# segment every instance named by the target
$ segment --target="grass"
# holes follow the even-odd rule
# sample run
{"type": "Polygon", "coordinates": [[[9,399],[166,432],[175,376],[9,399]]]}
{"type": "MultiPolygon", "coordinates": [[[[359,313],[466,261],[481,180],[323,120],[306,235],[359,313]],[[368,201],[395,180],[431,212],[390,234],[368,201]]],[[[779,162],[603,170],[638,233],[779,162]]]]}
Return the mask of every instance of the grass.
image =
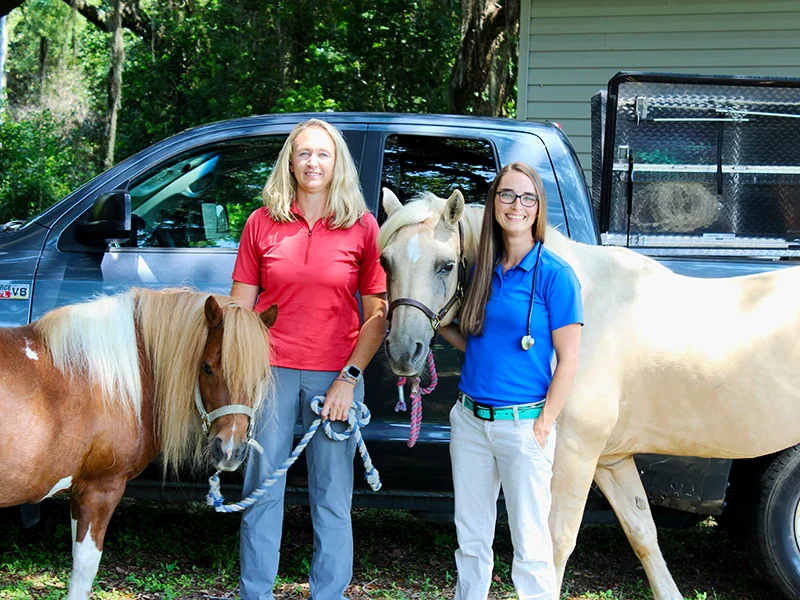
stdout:
{"type": "MultiPolygon", "coordinates": [[[[238,581],[238,516],[219,515],[199,504],[171,504],[124,500],[111,523],[93,597],[101,600],[235,598],[238,581]]],[[[355,572],[349,596],[355,600],[378,598],[393,600],[422,600],[451,599],[455,582],[454,552],[456,545],[453,525],[420,521],[403,511],[358,510],[354,512],[355,572]]],[[[15,508],[0,512],[0,599],[65,599],[71,566],[69,516],[65,500],[47,501],[41,523],[30,530],[21,529],[15,508]]],[[[685,530],[660,530],[661,547],[677,584],[688,600],[774,600],[777,595],[765,584],[746,552],[725,533],[707,525],[685,530]]],[[[593,526],[582,529],[577,548],[568,565],[562,600],[649,600],[653,598],[642,569],[618,526],[593,526]]],[[[311,523],[306,507],[287,507],[282,559],[276,590],[277,598],[308,598],[307,578],[312,551],[311,523]]],[[[496,557],[491,599],[515,598],[511,575],[512,550],[507,527],[500,523],[495,544],[496,557]]]]}

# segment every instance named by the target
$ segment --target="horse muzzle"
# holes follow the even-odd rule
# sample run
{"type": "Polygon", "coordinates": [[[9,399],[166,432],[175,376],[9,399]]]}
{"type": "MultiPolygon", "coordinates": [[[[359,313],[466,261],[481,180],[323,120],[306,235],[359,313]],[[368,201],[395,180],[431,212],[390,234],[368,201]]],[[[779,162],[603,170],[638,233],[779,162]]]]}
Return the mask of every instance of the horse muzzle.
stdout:
{"type": "Polygon", "coordinates": [[[241,464],[246,456],[248,445],[247,440],[235,444],[233,439],[226,440],[219,436],[215,436],[210,442],[211,455],[216,469],[220,471],[235,471],[241,464]]]}
{"type": "Polygon", "coordinates": [[[418,322],[413,324],[407,321],[402,326],[391,328],[384,343],[384,350],[390,367],[393,373],[399,376],[413,376],[422,371],[434,335],[429,326],[424,326],[418,322]]]}

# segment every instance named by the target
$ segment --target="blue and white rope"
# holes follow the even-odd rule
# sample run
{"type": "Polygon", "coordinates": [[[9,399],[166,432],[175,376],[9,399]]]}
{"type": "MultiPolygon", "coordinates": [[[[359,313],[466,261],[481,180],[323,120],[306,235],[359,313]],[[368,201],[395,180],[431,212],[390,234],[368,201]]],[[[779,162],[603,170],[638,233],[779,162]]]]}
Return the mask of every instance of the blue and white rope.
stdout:
{"type": "MultiPolygon", "coordinates": [[[[336,441],[344,441],[353,436],[355,440],[365,468],[365,479],[374,492],[382,488],[378,472],[373,465],[362,436],[360,429],[370,423],[371,413],[364,403],[354,400],[347,417],[348,426],[346,430],[340,433],[332,430],[330,420],[319,418],[315,419],[296,447],[285,461],[247,497],[236,503],[224,504],[224,499],[221,493],[219,477],[219,470],[209,480],[209,492],[206,498],[207,504],[214,507],[217,512],[225,513],[240,512],[253,505],[275,483],[284,475],[301,454],[321,425],[329,438],[336,441]]],[[[311,403],[311,408],[314,413],[319,415],[325,399],[324,396],[315,396],[311,403]]]]}

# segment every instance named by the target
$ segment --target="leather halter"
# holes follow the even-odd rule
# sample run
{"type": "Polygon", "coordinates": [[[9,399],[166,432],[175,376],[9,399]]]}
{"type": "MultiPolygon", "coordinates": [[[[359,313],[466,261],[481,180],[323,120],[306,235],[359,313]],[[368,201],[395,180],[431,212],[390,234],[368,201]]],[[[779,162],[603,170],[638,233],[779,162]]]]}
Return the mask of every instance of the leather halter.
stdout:
{"type": "Polygon", "coordinates": [[[454,306],[462,301],[465,294],[467,273],[466,258],[464,250],[464,235],[462,223],[458,220],[459,253],[458,266],[458,278],[455,292],[450,298],[441,310],[436,313],[431,309],[422,303],[412,298],[399,298],[392,301],[389,306],[388,311],[389,324],[391,328],[391,316],[393,311],[399,306],[411,306],[421,311],[429,320],[434,333],[429,345],[432,346],[440,328],[442,320],[454,306]]]}

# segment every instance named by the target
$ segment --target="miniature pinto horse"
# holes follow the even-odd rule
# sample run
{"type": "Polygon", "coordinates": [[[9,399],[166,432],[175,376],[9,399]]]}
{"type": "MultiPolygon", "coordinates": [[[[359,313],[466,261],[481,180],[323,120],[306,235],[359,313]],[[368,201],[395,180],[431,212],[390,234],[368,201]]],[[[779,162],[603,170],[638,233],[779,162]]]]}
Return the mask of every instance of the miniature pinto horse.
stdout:
{"type": "MultiPolygon", "coordinates": [[[[559,582],[574,545],[593,478],[612,506],[644,568],[656,600],[682,600],[660,551],[650,508],[632,455],[639,453],[729,458],[757,457],[800,444],[800,302],[800,266],[749,276],[724,279],[697,279],[677,275],[655,261],[627,249],[598,247],[575,243],[549,227],[544,243],[572,266],[581,282],[586,324],[582,333],[579,370],[566,406],[558,420],[559,433],[553,473],[550,523],[559,582]]],[[[446,201],[430,194],[404,206],[386,189],[382,203],[389,218],[382,226],[378,241],[389,277],[389,298],[412,298],[436,312],[457,289],[455,265],[459,259],[458,221],[463,223],[468,269],[475,261],[483,206],[467,205],[458,190],[446,201]]],[[[424,312],[406,304],[396,308],[386,346],[390,366],[397,374],[410,375],[421,371],[433,330],[424,312]]],[[[448,324],[457,313],[457,306],[441,321],[448,324]]]]}
{"type": "Polygon", "coordinates": [[[32,325],[0,331],[0,506],[37,502],[69,488],[72,520],[73,564],[68,600],[86,600],[98,568],[107,524],[130,479],[138,475],[161,451],[165,473],[187,462],[197,464],[207,453],[218,470],[236,470],[246,454],[252,417],[266,396],[269,379],[269,342],[266,327],[271,326],[277,314],[277,306],[259,315],[235,305],[229,298],[181,290],[132,289],[124,293],[54,310],[32,325]]]}

